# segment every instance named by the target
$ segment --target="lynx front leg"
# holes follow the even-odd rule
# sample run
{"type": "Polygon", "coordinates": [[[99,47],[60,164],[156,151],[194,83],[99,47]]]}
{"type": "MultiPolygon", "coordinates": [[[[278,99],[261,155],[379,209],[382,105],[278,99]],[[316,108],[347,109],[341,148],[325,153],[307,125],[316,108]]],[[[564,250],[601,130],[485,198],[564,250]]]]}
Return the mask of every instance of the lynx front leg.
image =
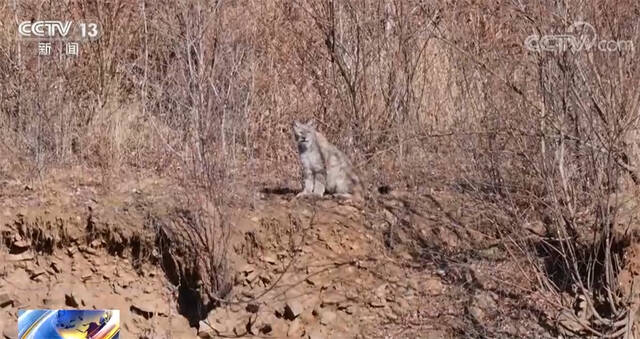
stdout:
{"type": "Polygon", "coordinates": [[[326,175],[324,172],[316,172],[314,177],[314,181],[313,194],[321,197],[323,196],[325,191],[326,175]]]}
{"type": "Polygon", "coordinates": [[[305,169],[303,173],[304,179],[304,186],[303,191],[297,194],[296,196],[299,197],[306,196],[312,193],[313,192],[314,184],[314,176],[311,170],[307,170],[305,169]]]}

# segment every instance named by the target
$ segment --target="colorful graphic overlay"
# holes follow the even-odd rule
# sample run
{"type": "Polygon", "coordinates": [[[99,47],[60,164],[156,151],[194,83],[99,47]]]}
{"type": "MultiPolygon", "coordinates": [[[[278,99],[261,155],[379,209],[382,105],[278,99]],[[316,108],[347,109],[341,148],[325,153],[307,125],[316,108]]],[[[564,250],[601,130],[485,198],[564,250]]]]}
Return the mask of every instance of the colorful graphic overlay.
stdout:
{"type": "Polygon", "coordinates": [[[35,310],[19,310],[18,317],[18,338],[24,339],[119,339],[120,321],[119,310],[47,310],[37,309],[35,310]]]}

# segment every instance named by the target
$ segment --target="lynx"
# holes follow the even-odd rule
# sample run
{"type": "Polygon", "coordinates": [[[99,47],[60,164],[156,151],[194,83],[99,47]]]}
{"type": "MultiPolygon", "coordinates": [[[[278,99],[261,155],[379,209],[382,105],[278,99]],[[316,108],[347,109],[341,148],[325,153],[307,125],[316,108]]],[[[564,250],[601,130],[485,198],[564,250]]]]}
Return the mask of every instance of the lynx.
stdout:
{"type": "Polygon", "coordinates": [[[355,198],[359,200],[362,198],[362,186],[347,157],[326,139],[324,135],[317,131],[313,121],[302,123],[294,121],[293,130],[302,166],[303,178],[303,190],[297,195],[298,197],[312,195],[323,196],[325,192],[334,196],[347,199],[355,198]]]}

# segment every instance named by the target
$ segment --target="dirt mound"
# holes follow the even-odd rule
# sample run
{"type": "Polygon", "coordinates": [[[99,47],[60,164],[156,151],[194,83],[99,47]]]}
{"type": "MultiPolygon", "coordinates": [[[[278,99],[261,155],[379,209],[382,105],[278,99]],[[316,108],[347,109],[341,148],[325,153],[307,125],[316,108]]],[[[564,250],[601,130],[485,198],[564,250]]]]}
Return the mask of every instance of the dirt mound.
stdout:
{"type": "Polygon", "coordinates": [[[249,209],[219,210],[182,199],[185,195],[176,185],[151,177],[126,180],[108,190],[87,175],[64,175],[36,184],[27,185],[16,181],[5,181],[0,186],[3,199],[0,205],[3,267],[0,273],[0,319],[4,319],[4,336],[13,339],[18,308],[120,308],[123,336],[129,338],[182,338],[228,336],[254,336],[310,338],[387,337],[445,338],[464,335],[471,329],[477,335],[489,333],[514,336],[540,336],[543,331],[519,299],[506,297],[497,280],[514,268],[501,261],[491,262],[479,257],[470,262],[440,261],[432,253],[437,245],[441,256],[448,252],[444,245],[461,243],[449,229],[445,211],[423,205],[421,213],[406,214],[365,211],[333,200],[296,200],[291,192],[264,195],[249,209]],[[401,231],[389,231],[389,222],[396,223],[401,231]],[[412,235],[420,235],[420,240],[407,245],[412,235]],[[396,234],[393,247],[389,243],[389,234],[396,234]]]}

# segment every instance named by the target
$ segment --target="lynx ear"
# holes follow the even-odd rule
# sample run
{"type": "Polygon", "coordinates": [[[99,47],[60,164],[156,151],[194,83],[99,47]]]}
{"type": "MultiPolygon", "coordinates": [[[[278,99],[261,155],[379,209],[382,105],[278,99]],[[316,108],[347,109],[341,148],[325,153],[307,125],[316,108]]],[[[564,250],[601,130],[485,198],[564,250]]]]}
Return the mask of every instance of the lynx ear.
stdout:
{"type": "Polygon", "coordinates": [[[306,123],[306,127],[307,126],[311,128],[315,128],[315,120],[311,119],[306,123]]]}

